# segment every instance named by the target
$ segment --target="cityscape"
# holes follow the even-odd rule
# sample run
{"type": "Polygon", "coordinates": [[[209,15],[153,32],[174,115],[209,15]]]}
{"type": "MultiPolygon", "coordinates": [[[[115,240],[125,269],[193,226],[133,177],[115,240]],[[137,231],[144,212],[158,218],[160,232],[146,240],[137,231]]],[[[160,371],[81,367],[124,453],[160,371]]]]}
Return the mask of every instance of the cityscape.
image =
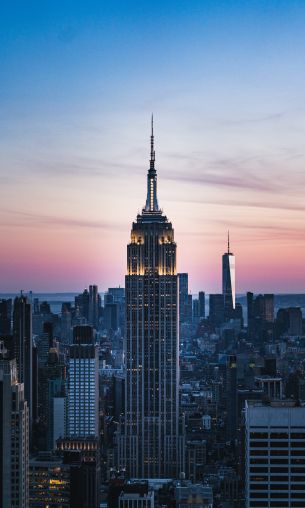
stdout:
{"type": "Polygon", "coordinates": [[[145,205],[132,224],[130,242],[127,247],[127,268],[124,287],[111,287],[101,297],[97,285],[92,284],[71,301],[41,300],[31,292],[0,300],[1,474],[1,507],[101,507],[118,508],[166,506],[209,508],[305,506],[305,320],[303,316],[305,295],[246,294],[246,300],[236,294],[235,261],[228,231],[226,250],[222,256],[222,293],[205,295],[201,290],[195,298],[188,290],[188,273],[177,273],[174,229],[158,204],[153,117],[151,123],[150,154],[145,205]],[[51,309],[57,303],[57,313],[51,309]]]}
{"type": "Polygon", "coordinates": [[[4,72],[0,80],[3,110],[0,116],[1,249],[0,306],[0,508],[305,508],[305,401],[304,140],[304,67],[303,63],[305,7],[300,0],[289,2],[266,1],[188,2],[87,2],[78,1],[59,4],[5,6],[0,21],[0,55],[4,72]]]}

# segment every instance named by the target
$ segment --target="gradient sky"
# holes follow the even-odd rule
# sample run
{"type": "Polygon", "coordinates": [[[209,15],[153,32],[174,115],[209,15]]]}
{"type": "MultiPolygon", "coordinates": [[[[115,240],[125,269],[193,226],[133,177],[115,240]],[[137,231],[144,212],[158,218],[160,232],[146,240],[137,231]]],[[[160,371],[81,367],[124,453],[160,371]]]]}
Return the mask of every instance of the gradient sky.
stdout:
{"type": "Polygon", "coordinates": [[[219,292],[221,285],[221,256],[226,247],[226,235],[229,228],[237,267],[237,291],[305,292],[305,198],[305,1],[258,0],[90,1],[9,1],[0,2],[0,219],[1,237],[0,262],[0,290],[77,291],[96,282],[101,289],[124,283],[126,249],[132,221],[144,204],[149,153],[150,115],[154,111],[159,202],[174,226],[178,250],[178,271],[189,271],[191,291],[219,292]]]}

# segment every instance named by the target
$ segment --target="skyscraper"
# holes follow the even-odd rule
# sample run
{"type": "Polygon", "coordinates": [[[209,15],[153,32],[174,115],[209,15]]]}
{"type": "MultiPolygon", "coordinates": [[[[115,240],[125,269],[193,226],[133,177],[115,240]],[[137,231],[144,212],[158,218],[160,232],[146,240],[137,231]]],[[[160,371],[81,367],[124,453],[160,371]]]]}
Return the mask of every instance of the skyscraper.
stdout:
{"type": "Polygon", "coordinates": [[[292,401],[273,401],[269,403],[248,400],[245,404],[245,453],[246,479],[245,484],[246,508],[263,507],[305,507],[304,469],[305,459],[305,407],[299,406],[292,401]]]}
{"type": "Polygon", "coordinates": [[[232,319],[235,308],[235,258],[234,254],[230,250],[230,246],[229,231],[228,233],[228,249],[226,253],[222,257],[222,290],[224,301],[224,316],[226,320],[232,319]]]}
{"type": "Polygon", "coordinates": [[[28,508],[28,472],[29,450],[29,431],[28,408],[27,403],[24,399],[24,388],[23,384],[18,382],[16,360],[11,360],[6,357],[6,351],[3,347],[3,343],[0,341],[0,508],[7,508],[17,507],[24,508],[28,508]]]}
{"type": "Polygon", "coordinates": [[[157,199],[157,175],[155,167],[154,134],[152,122],[150,167],[147,178],[147,197],[145,206],[132,226],[130,243],[127,248],[126,305],[126,371],[125,406],[125,427],[119,455],[126,467],[128,476],[145,478],[177,477],[183,469],[181,457],[183,456],[183,440],[179,428],[179,400],[178,396],[179,380],[179,330],[178,307],[178,284],[176,268],[176,246],[172,225],[159,207],[157,199]]]}
{"type": "Polygon", "coordinates": [[[14,301],[13,320],[13,335],[15,354],[17,363],[18,377],[18,381],[24,384],[24,395],[28,404],[30,424],[32,420],[32,351],[33,344],[32,337],[32,309],[27,297],[22,295],[20,297],[16,297],[14,301]]]}
{"type": "Polygon", "coordinates": [[[98,436],[99,432],[99,388],[98,369],[99,365],[98,348],[94,343],[93,330],[87,325],[82,326],[76,326],[74,329],[74,343],[69,348],[69,365],[68,388],[68,436],[71,438],[80,437],[82,438],[94,436],[98,436]]]}
{"type": "Polygon", "coordinates": [[[89,324],[93,326],[96,330],[98,328],[99,318],[99,301],[98,286],[96,285],[90,285],[89,288],[89,301],[88,316],[88,320],[89,324]]]}

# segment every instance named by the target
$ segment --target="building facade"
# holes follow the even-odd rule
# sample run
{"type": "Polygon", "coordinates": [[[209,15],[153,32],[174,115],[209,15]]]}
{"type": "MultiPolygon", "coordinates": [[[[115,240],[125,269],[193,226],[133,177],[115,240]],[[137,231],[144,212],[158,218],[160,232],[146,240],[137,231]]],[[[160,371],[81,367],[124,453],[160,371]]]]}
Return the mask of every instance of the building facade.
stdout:
{"type": "Polygon", "coordinates": [[[235,309],[235,258],[234,253],[230,252],[230,248],[229,235],[228,236],[228,249],[226,253],[222,257],[222,290],[224,302],[224,316],[226,320],[233,318],[233,314],[235,309]]]}
{"type": "Polygon", "coordinates": [[[267,404],[256,401],[246,401],[245,410],[245,433],[246,497],[246,508],[261,507],[265,508],[274,507],[305,507],[305,485],[304,481],[305,469],[305,407],[297,407],[294,402],[286,401],[274,401],[267,404]]]}
{"type": "Polygon", "coordinates": [[[29,458],[29,419],[27,402],[24,399],[24,385],[18,382],[16,361],[6,358],[6,353],[0,341],[0,508],[28,508],[29,504],[29,482],[28,478],[29,458]]]}
{"type": "Polygon", "coordinates": [[[24,384],[24,395],[28,405],[30,424],[32,420],[32,412],[33,384],[32,353],[33,344],[32,333],[32,307],[26,296],[22,295],[20,297],[16,297],[14,301],[13,320],[13,331],[14,351],[14,355],[17,361],[18,381],[24,384]]]}
{"type": "Polygon", "coordinates": [[[93,334],[91,328],[91,336],[88,336],[88,326],[75,326],[74,335],[74,342],[69,349],[68,399],[68,436],[72,438],[81,437],[98,436],[99,432],[99,374],[98,369],[99,365],[98,348],[94,343],[93,334]],[[83,335],[79,329],[84,329],[83,335]]]}
{"type": "Polygon", "coordinates": [[[155,166],[154,137],[152,133],[150,166],[147,179],[147,198],[145,207],[132,226],[131,241],[127,248],[126,305],[126,370],[124,434],[119,446],[119,460],[125,465],[128,477],[151,478],[177,477],[182,470],[183,440],[179,426],[179,351],[178,282],[176,268],[176,246],[172,225],[162,213],[157,200],[157,176],[155,166]]]}

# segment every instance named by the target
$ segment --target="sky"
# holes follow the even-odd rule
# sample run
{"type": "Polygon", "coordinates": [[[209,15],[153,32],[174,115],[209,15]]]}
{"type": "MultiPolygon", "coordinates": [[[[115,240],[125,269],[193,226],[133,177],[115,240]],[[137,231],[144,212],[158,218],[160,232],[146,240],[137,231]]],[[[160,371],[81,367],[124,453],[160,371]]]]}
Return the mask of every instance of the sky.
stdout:
{"type": "Polygon", "coordinates": [[[300,0],[177,0],[133,1],[47,0],[43,2],[3,0],[0,10],[0,292],[24,290],[43,291],[78,291],[95,282],[102,291],[110,286],[123,285],[126,268],[126,250],[132,222],[145,203],[146,184],[149,156],[150,116],[154,113],[156,160],[159,202],[174,227],[178,251],[178,271],[189,273],[190,291],[221,292],[221,257],[226,249],[227,229],[231,230],[231,248],[236,257],[237,292],[305,292],[305,202],[304,198],[305,178],[305,2],[300,0]]]}

